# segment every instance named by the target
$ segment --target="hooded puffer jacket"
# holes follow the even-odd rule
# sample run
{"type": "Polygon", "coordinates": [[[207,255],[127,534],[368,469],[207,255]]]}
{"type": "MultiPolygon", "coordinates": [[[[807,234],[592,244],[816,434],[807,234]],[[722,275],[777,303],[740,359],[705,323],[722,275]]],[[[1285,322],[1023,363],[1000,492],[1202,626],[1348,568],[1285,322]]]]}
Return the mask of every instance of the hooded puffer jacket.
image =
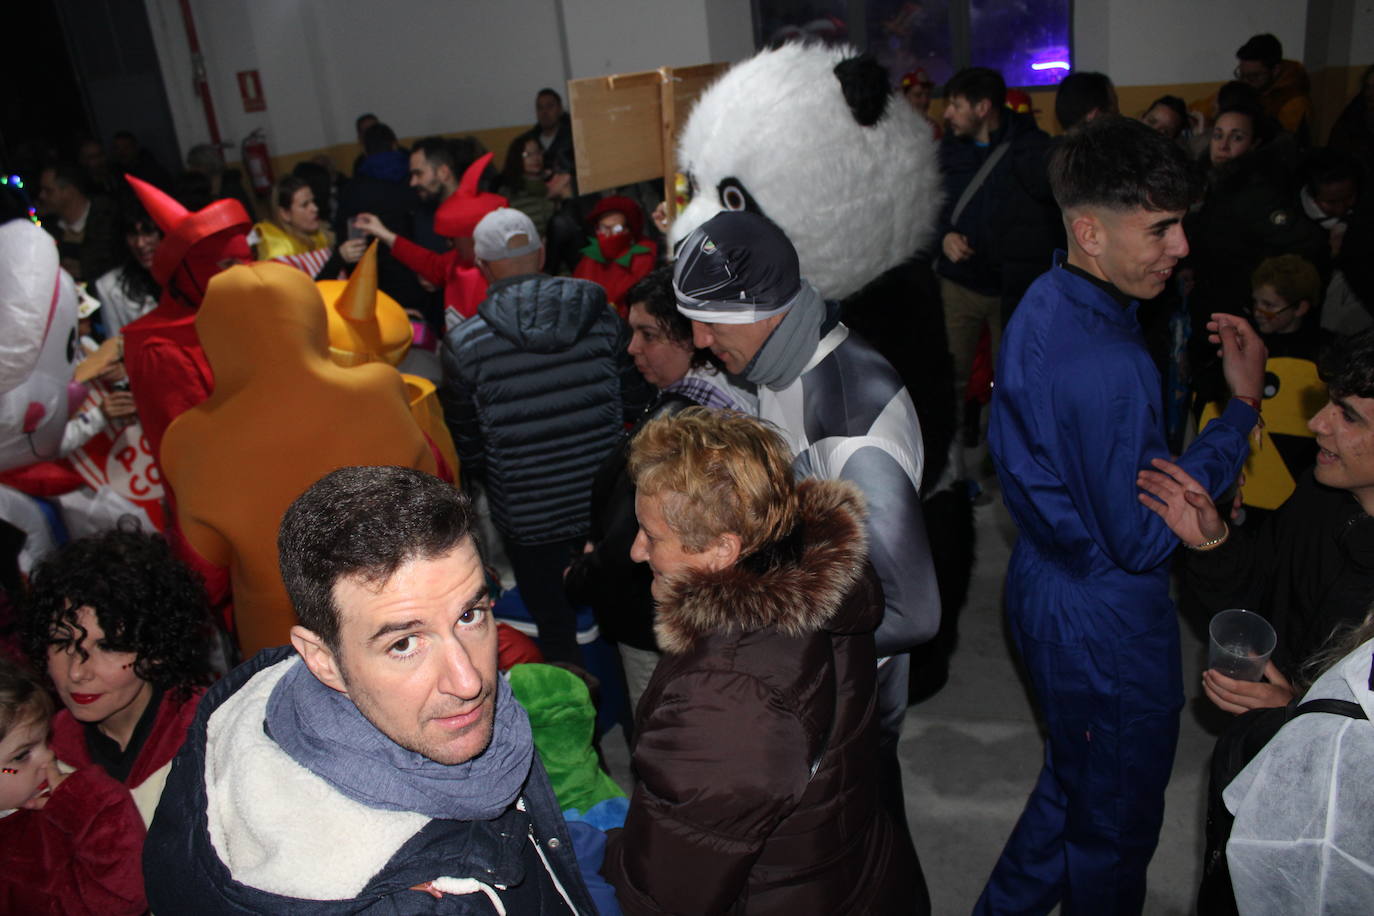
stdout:
{"type": "Polygon", "coordinates": [[[524,544],[538,544],[586,536],[592,481],[599,465],[618,444],[622,423],[642,410],[650,392],[627,355],[628,328],[607,305],[602,287],[586,281],[532,274],[493,283],[476,316],[456,326],[445,338],[442,401],[465,474],[485,479],[495,524],[502,534],[524,544]]]}
{"type": "Polygon", "coordinates": [[[801,483],[800,547],[787,558],[779,550],[766,566],[748,558],[720,572],[690,572],[675,578],[659,607],[656,638],[665,652],[637,709],[634,766],[640,777],[623,833],[612,836],[603,870],[626,913],[854,913],[910,913],[917,867],[878,801],[874,631],[883,610],[881,587],[867,564],[862,496],[851,483],[811,480],[801,483]]]}

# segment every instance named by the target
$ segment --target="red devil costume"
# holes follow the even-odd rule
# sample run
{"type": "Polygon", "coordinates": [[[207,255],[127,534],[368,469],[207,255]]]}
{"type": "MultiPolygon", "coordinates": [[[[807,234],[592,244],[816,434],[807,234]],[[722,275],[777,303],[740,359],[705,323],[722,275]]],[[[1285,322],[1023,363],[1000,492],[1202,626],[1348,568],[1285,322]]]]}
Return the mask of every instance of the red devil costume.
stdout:
{"type": "Polygon", "coordinates": [[[626,294],[635,283],[654,269],[657,250],[655,242],[643,237],[643,211],[636,202],[625,196],[609,196],[599,201],[588,216],[588,222],[596,234],[581,252],[583,256],[574,270],[574,278],[594,281],[605,289],[608,301],[625,317],[630,304],[625,301],[626,294]],[[624,231],[604,233],[595,230],[602,215],[613,212],[623,213],[626,223],[624,231]]]}
{"type": "MultiPolygon", "coordinates": [[[[446,329],[451,329],[457,322],[473,316],[486,295],[487,282],[475,265],[471,251],[462,252],[456,247],[441,254],[425,248],[398,235],[391,248],[396,259],[435,286],[443,286],[446,329]]],[[[456,191],[440,204],[436,211],[433,225],[436,233],[449,239],[471,239],[478,222],[489,212],[507,205],[507,199],[499,194],[478,191],[479,178],[494,156],[489,152],[477,160],[466,170],[456,191]]]]}
{"type": "Polygon", "coordinates": [[[191,212],[161,190],[132,176],[125,176],[164,237],[155,254],[151,272],[163,291],[157,308],[123,328],[125,369],[138,407],[141,424],[155,458],[160,456],[162,436],[173,418],[204,400],[213,389],[213,376],[197,337],[194,320],[210,278],[231,264],[251,262],[246,236],[252,222],[241,203],[232,199],[217,200],[199,211],[191,212]]]}

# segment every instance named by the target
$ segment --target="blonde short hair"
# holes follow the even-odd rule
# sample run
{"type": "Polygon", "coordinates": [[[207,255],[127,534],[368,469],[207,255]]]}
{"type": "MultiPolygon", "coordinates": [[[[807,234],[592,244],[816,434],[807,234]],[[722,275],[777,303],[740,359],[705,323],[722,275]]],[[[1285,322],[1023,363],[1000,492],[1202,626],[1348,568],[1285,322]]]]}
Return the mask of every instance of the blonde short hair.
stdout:
{"type": "Polygon", "coordinates": [[[790,449],[774,426],[737,412],[694,407],[649,421],[632,441],[628,467],[640,495],[661,497],[665,521],[689,553],[699,553],[720,535],[731,532],[741,538],[741,558],[787,536],[798,522],[797,494],[790,449]]]}
{"type": "Polygon", "coordinates": [[[1252,275],[1251,282],[1252,291],[1269,284],[1289,306],[1297,307],[1302,301],[1307,301],[1314,308],[1320,304],[1321,290],[1321,280],[1317,270],[1307,259],[1295,254],[1286,254],[1263,260],[1252,275]]]}

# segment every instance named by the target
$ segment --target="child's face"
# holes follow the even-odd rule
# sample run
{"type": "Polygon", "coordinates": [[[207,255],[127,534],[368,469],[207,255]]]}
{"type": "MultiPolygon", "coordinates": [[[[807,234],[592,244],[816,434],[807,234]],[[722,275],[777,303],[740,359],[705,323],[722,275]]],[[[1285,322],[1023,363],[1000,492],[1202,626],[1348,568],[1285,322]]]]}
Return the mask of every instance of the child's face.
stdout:
{"type": "Polygon", "coordinates": [[[0,810],[16,809],[37,796],[45,786],[48,764],[54,756],[47,746],[48,722],[40,718],[31,717],[11,728],[0,742],[0,810]]]}

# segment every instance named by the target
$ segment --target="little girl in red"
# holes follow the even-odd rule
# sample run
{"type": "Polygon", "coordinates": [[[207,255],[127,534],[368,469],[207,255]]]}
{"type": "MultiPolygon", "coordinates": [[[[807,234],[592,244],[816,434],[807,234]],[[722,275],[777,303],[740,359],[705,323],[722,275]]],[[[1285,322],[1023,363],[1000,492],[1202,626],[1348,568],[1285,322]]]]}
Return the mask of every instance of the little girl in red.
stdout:
{"type": "Polygon", "coordinates": [[[146,829],[128,790],[95,765],[75,771],[60,768],[46,742],[54,703],[35,677],[0,654],[0,913],[67,913],[138,914],[147,911],[141,872],[141,852],[146,829]]]}

